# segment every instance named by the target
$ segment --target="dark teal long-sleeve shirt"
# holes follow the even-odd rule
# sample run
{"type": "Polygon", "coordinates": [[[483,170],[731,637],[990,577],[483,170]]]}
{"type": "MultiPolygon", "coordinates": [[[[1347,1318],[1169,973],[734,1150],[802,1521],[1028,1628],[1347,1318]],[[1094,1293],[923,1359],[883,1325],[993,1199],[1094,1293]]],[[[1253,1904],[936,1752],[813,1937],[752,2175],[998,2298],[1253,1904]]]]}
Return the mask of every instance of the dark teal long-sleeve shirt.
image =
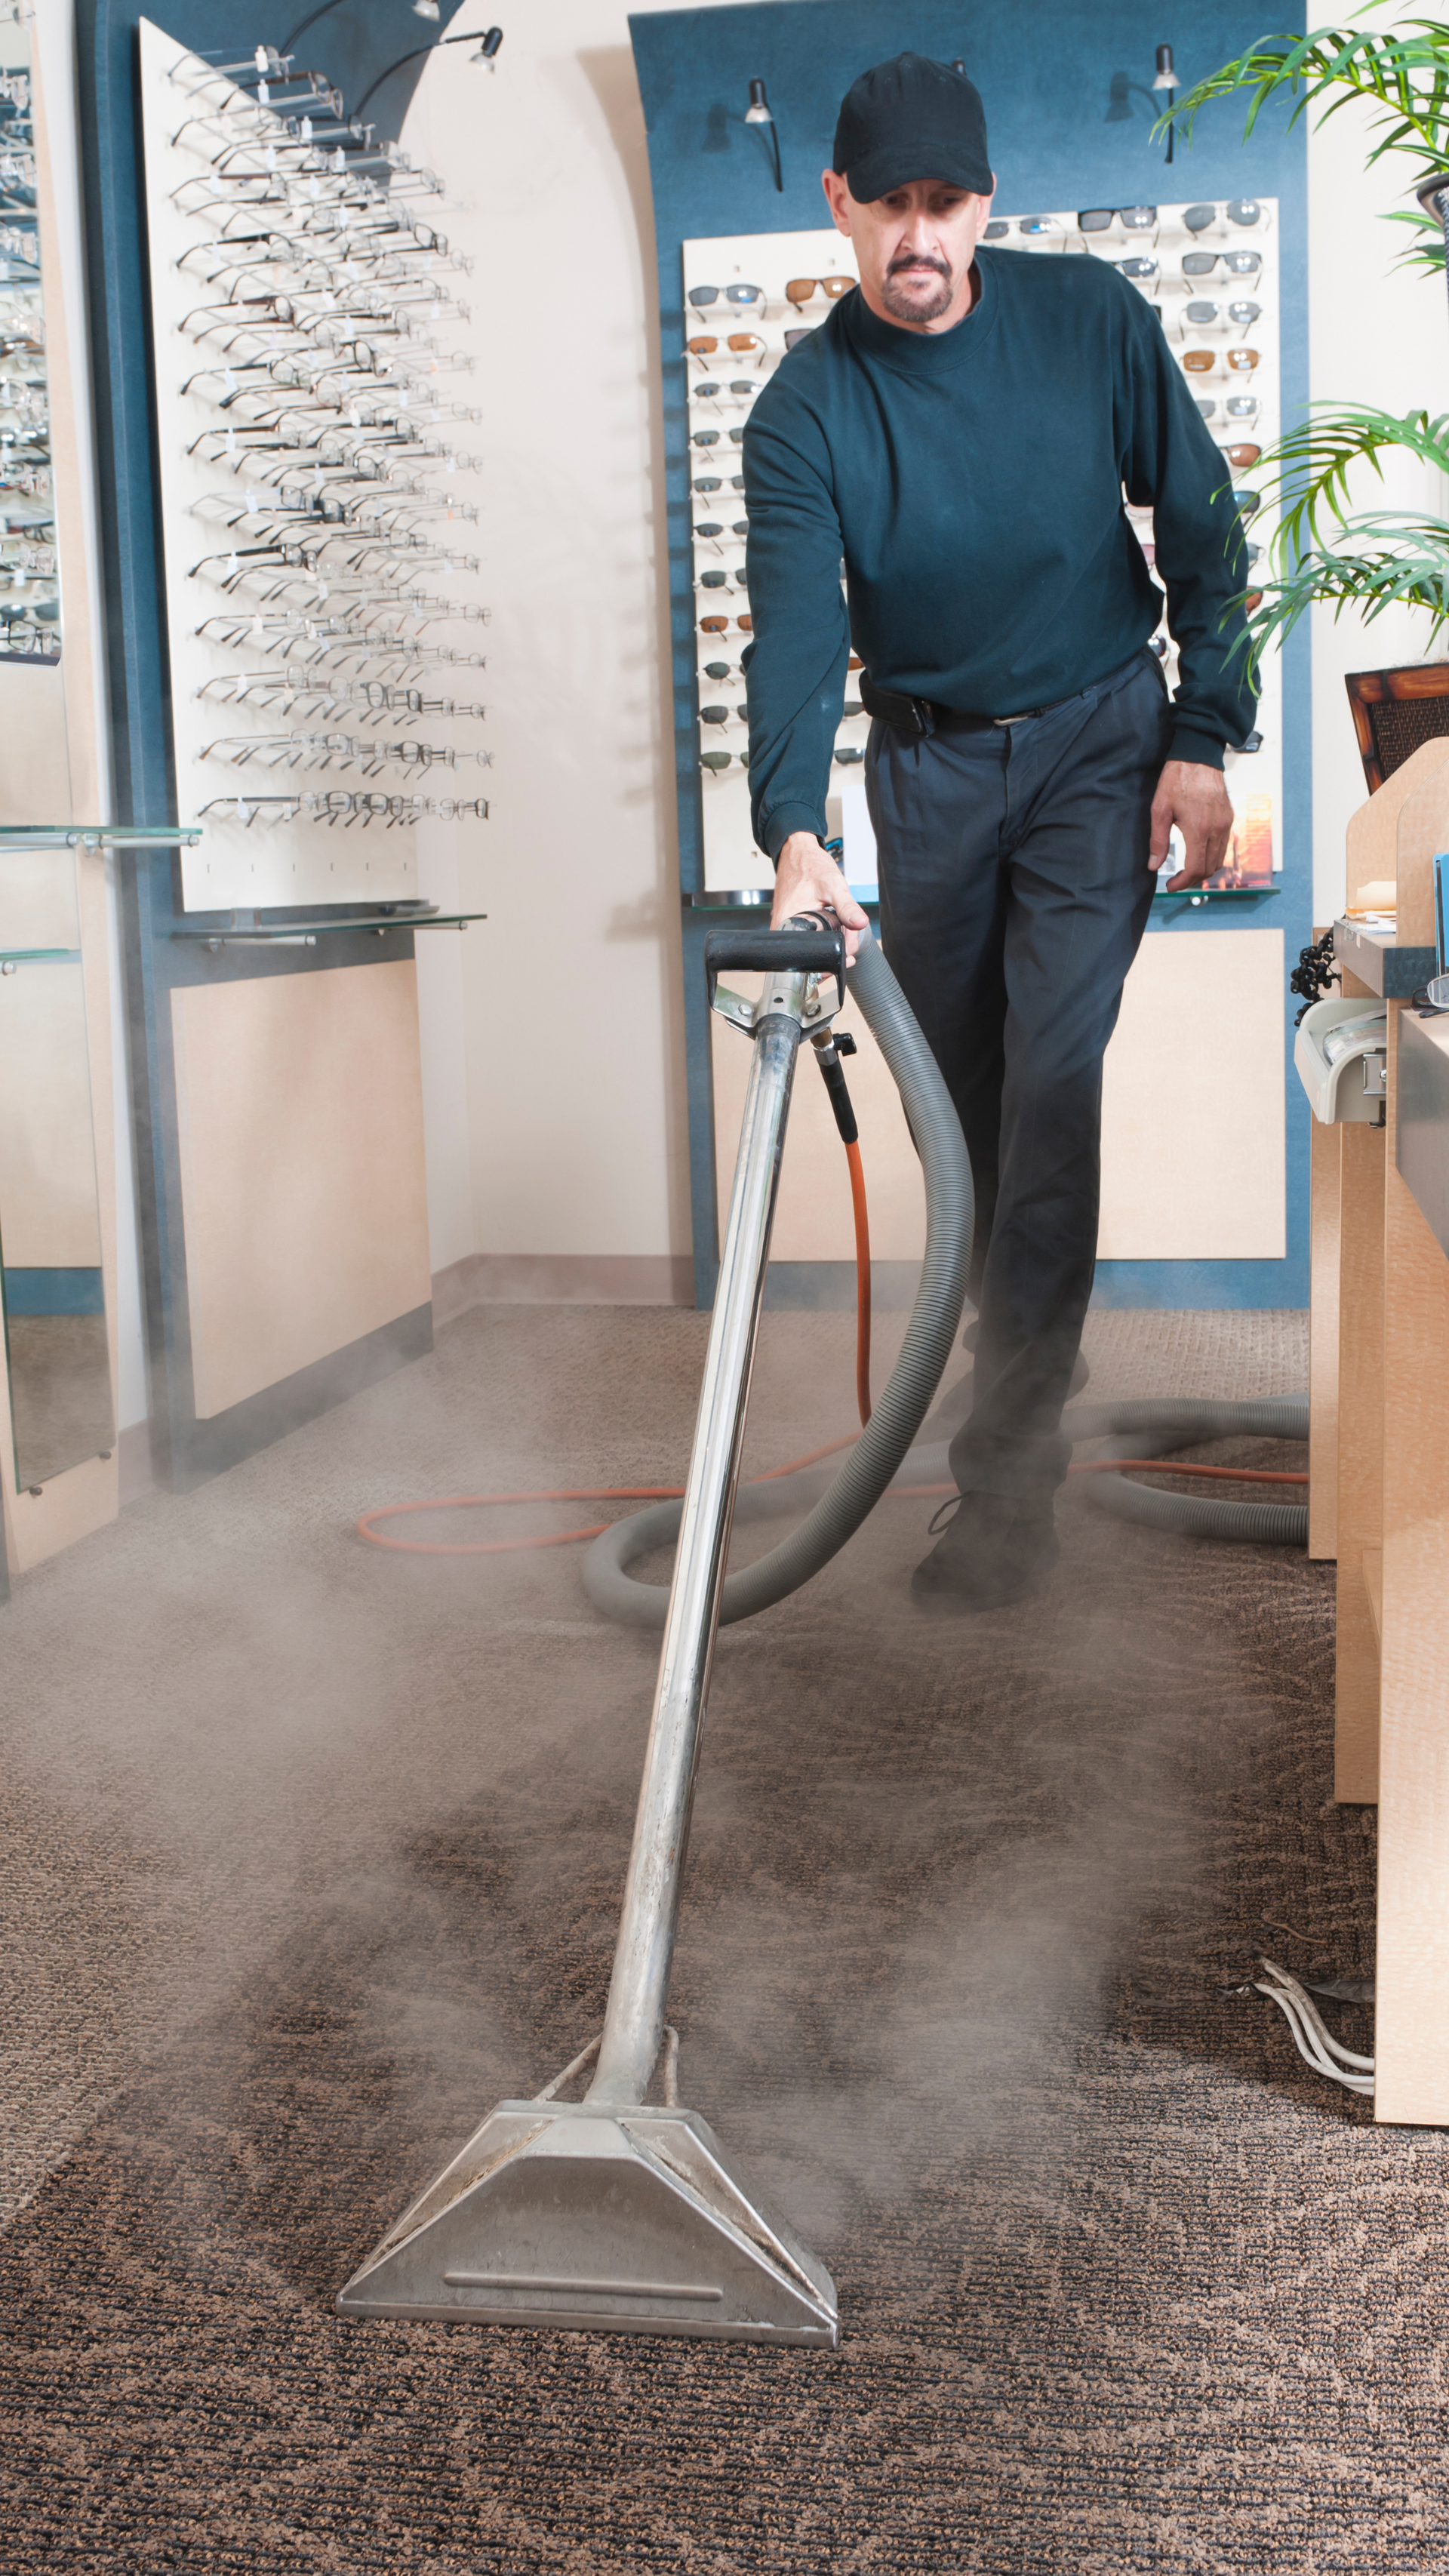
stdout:
{"type": "Polygon", "coordinates": [[[879,686],[985,716],[1010,715],[1072,695],[1119,668],[1157,629],[1163,602],[1123,504],[1153,507],[1156,563],[1180,660],[1172,757],[1222,767],[1224,744],[1241,744],[1254,723],[1240,609],[1223,613],[1246,583],[1246,550],[1224,459],[1205,428],[1152,307],[1103,260],[979,249],[980,289],[972,314],[946,334],[918,334],[879,320],[854,291],[782,363],[752,411],[743,440],[752,641],[746,655],[755,840],[773,860],[792,831],[825,834],[825,801],[851,648],[879,686]]]}

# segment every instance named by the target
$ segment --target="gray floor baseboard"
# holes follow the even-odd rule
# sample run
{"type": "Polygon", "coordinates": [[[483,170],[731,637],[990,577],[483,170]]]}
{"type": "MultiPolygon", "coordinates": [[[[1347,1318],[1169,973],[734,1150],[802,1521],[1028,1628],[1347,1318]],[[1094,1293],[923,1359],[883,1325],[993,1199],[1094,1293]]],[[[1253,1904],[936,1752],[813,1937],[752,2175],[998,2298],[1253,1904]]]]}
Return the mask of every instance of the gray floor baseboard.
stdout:
{"type": "Polygon", "coordinates": [[[434,1320],[438,1327],[478,1305],[489,1303],[620,1305],[689,1305],[693,1303],[692,1262],[687,1256],[593,1256],[472,1254],[447,1266],[432,1278],[434,1320]]]}

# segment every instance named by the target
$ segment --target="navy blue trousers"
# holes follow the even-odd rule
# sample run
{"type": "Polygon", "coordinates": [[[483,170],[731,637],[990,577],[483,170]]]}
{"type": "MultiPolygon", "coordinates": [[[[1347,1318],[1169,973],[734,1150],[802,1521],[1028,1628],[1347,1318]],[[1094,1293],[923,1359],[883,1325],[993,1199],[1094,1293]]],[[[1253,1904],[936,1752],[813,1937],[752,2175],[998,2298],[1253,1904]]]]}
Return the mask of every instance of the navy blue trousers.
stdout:
{"type": "Polygon", "coordinates": [[[1048,1495],[1065,1474],[1071,1450],[1058,1428],[1094,1278],[1099,1208],[1102,1062],[1157,882],[1149,866],[1150,806],[1171,739],[1172,713],[1158,662],[1146,649],[1120,671],[1048,713],[999,728],[945,729],[916,741],[878,721],[872,725],[865,780],[878,851],[883,948],[942,1070],[962,1123],[975,1179],[977,1221],[970,1290],[979,1310],[972,1413],[950,1447],[950,1466],[960,1488],[1023,1498],[1048,1495]]]}

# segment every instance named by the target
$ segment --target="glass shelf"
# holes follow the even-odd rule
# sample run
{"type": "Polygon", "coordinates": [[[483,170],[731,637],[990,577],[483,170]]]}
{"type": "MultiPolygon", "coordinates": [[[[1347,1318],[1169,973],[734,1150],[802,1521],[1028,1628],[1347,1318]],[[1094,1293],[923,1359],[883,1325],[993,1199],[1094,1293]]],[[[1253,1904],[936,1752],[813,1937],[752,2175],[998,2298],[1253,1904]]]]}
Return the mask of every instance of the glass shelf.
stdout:
{"type": "Polygon", "coordinates": [[[1205,904],[1256,902],[1277,898],[1282,889],[1276,883],[1271,886],[1260,886],[1198,889],[1185,888],[1180,891],[1159,888],[1153,898],[1154,904],[1170,903],[1200,906],[1205,904]]]}
{"type": "Polygon", "coordinates": [[[0,851],[57,851],[111,847],[120,849],[159,846],[193,846],[203,837],[199,827],[82,824],[78,825],[24,825],[0,827],[0,851]]]}
{"type": "Polygon", "coordinates": [[[78,964],[82,962],[82,953],[78,948],[60,947],[24,948],[0,949],[0,972],[11,973],[21,963],[57,963],[78,964]]]}
{"type": "Polygon", "coordinates": [[[465,930],[470,923],[488,919],[486,913],[444,914],[435,910],[406,910],[391,914],[376,914],[338,919],[310,919],[273,924],[234,921],[229,926],[176,930],[170,934],[173,941],[204,946],[212,952],[235,947],[315,946],[318,936],[371,933],[380,937],[391,931],[442,928],[465,930]]]}

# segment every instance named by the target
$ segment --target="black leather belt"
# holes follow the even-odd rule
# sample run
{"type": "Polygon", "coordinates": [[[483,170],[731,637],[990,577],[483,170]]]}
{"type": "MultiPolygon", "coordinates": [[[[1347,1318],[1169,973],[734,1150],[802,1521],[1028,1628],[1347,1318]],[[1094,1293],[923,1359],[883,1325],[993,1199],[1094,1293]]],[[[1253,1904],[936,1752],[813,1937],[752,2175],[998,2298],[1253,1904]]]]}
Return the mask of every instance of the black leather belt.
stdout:
{"type": "Polygon", "coordinates": [[[879,688],[863,670],[859,682],[861,703],[868,714],[915,738],[927,738],[940,731],[1004,728],[1053,711],[1053,707],[1067,704],[1066,699],[1006,717],[994,718],[966,713],[925,699],[879,688]]]}

